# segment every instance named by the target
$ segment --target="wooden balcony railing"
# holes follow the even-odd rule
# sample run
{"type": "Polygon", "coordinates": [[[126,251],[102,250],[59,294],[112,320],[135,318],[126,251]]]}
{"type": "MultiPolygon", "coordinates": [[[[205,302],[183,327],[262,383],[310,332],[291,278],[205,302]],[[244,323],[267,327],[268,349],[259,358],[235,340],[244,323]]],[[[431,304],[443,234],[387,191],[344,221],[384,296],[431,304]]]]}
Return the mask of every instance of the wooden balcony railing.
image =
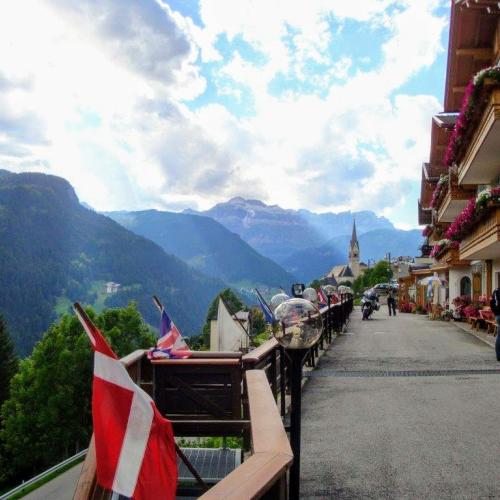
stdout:
{"type": "Polygon", "coordinates": [[[437,223],[450,223],[460,214],[467,204],[469,199],[474,195],[474,191],[463,189],[451,180],[452,176],[450,176],[450,180],[441,199],[437,208],[437,223]]]}
{"type": "Polygon", "coordinates": [[[431,224],[432,220],[432,209],[425,207],[425,209],[422,205],[420,199],[418,202],[418,221],[420,225],[422,225],[431,224]]]}
{"type": "Polygon", "coordinates": [[[214,499],[232,499],[236,500],[260,498],[267,493],[268,498],[281,499],[286,498],[286,473],[293,460],[293,454],[280,416],[263,370],[248,370],[246,374],[246,383],[251,426],[251,457],[201,497],[205,500],[214,499]]]}
{"type": "Polygon", "coordinates": [[[458,180],[461,185],[467,185],[490,184],[498,175],[500,164],[500,88],[497,84],[485,85],[490,97],[479,107],[478,116],[471,125],[470,131],[464,139],[464,152],[462,161],[460,161],[458,171],[458,180]]]}
{"type": "MultiPolygon", "coordinates": [[[[246,354],[227,352],[194,352],[190,359],[170,359],[150,362],[144,350],[136,351],[121,359],[135,383],[151,395],[159,409],[172,422],[175,436],[234,436],[243,438],[243,442],[250,455],[242,464],[204,494],[202,498],[252,499],[261,498],[283,499],[287,497],[286,484],[286,475],[293,459],[282,419],[286,411],[286,393],[288,385],[288,368],[284,351],[273,338],[246,354]]],[[[353,308],[353,297],[345,295],[341,297],[340,303],[322,309],[323,325],[322,335],[317,344],[310,349],[306,362],[313,366],[321,349],[331,342],[335,333],[342,330],[353,308]]],[[[96,482],[96,464],[93,436],[74,495],[75,500],[110,499],[112,492],[103,490],[96,482]]],[[[183,491],[180,487],[177,494],[182,497],[183,491]]]]}
{"type": "Polygon", "coordinates": [[[460,244],[460,259],[479,259],[481,260],[496,259],[500,254],[500,208],[493,208],[487,217],[478,224],[473,230],[460,244]]]}
{"type": "Polygon", "coordinates": [[[440,264],[456,267],[457,266],[465,266],[469,265],[469,261],[460,259],[460,254],[458,248],[447,247],[443,252],[439,254],[436,258],[440,264]]]}

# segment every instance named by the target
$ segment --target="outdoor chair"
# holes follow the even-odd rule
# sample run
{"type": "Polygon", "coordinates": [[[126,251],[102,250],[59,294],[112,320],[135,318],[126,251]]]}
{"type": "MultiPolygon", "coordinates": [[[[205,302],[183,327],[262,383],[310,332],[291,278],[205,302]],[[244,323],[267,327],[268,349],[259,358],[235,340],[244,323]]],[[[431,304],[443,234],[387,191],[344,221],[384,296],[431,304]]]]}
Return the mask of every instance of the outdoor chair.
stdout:
{"type": "Polygon", "coordinates": [[[490,308],[484,308],[483,310],[479,311],[481,318],[485,325],[487,333],[489,334],[493,334],[493,336],[497,336],[497,325],[494,314],[493,313],[490,308]]]}
{"type": "Polygon", "coordinates": [[[479,330],[480,320],[481,320],[480,313],[482,311],[478,311],[480,312],[476,315],[472,315],[468,317],[468,323],[470,324],[471,328],[472,329],[479,330]]]}

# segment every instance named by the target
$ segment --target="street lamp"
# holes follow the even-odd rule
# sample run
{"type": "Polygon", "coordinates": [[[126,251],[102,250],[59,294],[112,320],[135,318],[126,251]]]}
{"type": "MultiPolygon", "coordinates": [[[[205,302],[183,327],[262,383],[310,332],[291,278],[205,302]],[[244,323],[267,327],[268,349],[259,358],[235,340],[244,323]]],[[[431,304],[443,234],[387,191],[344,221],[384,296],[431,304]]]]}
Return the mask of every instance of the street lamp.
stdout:
{"type": "Polygon", "coordinates": [[[278,293],[271,298],[270,303],[269,305],[272,312],[274,313],[274,312],[280,304],[286,301],[290,298],[287,294],[283,293],[278,293]]]}
{"type": "Polygon", "coordinates": [[[291,500],[299,500],[300,490],[300,447],[301,425],[301,386],[303,361],[309,349],[319,340],[322,330],[322,319],[319,309],[308,300],[300,298],[293,298],[279,305],[275,311],[275,318],[278,325],[274,332],[275,339],[286,349],[286,353],[291,362],[290,379],[291,391],[290,440],[294,458],[290,473],[289,491],[291,500]]]}
{"type": "Polygon", "coordinates": [[[315,289],[311,287],[309,287],[304,290],[301,297],[315,304],[317,301],[317,293],[315,289]]]}

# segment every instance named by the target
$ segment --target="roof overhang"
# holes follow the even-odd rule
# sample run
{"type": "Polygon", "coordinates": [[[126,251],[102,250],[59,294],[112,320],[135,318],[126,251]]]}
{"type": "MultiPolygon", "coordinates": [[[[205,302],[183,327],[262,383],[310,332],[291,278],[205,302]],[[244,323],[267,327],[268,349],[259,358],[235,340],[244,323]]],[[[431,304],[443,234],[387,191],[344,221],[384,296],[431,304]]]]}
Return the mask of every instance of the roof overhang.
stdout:
{"type": "Polygon", "coordinates": [[[443,112],[437,114],[433,116],[433,122],[440,128],[444,128],[450,130],[454,128],[459,115],[459,112],[451,112],[447,113],[443,112]]]}

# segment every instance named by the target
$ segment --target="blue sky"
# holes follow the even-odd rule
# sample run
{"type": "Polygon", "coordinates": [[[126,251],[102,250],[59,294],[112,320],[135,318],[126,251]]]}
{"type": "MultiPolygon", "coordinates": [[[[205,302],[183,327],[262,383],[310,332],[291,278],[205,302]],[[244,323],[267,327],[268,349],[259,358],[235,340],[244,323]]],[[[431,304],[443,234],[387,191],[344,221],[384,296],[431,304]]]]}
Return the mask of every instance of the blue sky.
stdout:
{"type": "Polygon", "coordinates": [[[402,228],[415,227],[421,163],[428,160],[431,116],[442,109],[449,10],[448,0],[272,0],[87,0],[72,3],[61,0],[27,0],[0,5],[0,163],[0,167],[17,171],[36,170],[63,176],[73,183],[81,199],[100,210],[156,208],[169,210],[204,209],[235,196],[251,197],[287,208],[305,208],[319,212],[369,209],[387,217],[402,228]]]}

